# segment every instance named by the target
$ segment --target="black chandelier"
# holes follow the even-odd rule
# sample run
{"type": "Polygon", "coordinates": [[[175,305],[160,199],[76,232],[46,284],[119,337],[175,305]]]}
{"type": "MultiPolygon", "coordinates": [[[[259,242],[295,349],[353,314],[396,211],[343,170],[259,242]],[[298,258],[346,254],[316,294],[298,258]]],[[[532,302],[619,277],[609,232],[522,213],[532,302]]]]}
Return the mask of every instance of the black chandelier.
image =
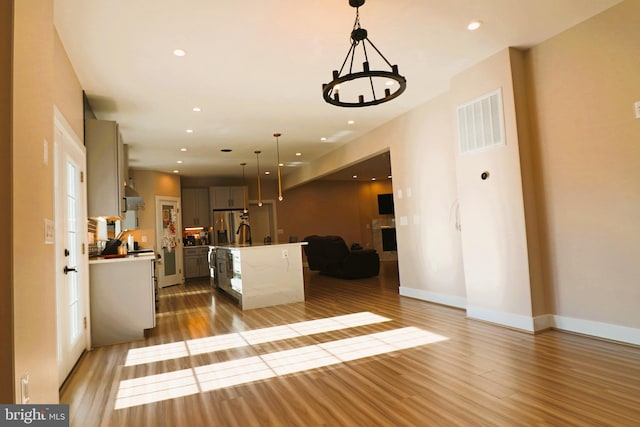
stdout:
{"type": "Polygon", "coordinates": [[[333,81],[323,84],[323,97],[325,101],[333,105],[345,107],[360,107],[376,105],[392,100],[405,91],[406,87],[406,78],[399,74],[397,65],[392,65],[369,39],[366,29],[360,27],[359,12],[359,7],[364,4],[366,0],[349,0],[349,4],[356,9],[356,17],[353,29],[351,33],[351,46],[339,71],[333,70],[333,81]],[[367,99],[361,94],[357,95],[357,99],[347,100],[340,98],[340,84],[361,79],[367,79],[371,90],[372,99],[367,99]],[[371,70],[366,46],[367,42],[384,61],[389,67],[391,71],[381,70],[371,70]],[[377,98],[374,78],[384,79],[386,85],[396,82],[397,86],[393,92],[391,87],[384,88],[384,97],[377,98]],[[364,56],[363,71],[353,72],[354,57],[358,46],[362,46],[364,56]],[[348,60],[349,63],[348,73],[342,74],[348,60]]]}

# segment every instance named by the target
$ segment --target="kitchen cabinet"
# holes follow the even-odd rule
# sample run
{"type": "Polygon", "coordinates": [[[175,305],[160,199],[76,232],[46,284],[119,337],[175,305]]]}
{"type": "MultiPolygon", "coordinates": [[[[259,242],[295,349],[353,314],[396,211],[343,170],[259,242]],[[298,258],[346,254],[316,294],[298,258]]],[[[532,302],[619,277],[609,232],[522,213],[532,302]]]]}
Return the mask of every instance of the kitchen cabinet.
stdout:
{"type": "Polygon", "coordinates": [[[229,187],[210,187],[210,192],[211,210],[217,210],[243,209],[244,201],[244,194],[246,187],[244,186],[233,186],[229,187]]]}
{"type": "Polygon", "coordinates": [[[85,141],[87,156],[87,183],[88,217],[122,217],[126,211],[126,201],[124,197],[124,187],[126,179],[126,172],[124,168],[124,150],[121,136],[117,122],[104,120],[89,119],[85,121],[85,141]]]}
{"type": "Polygon", "coordinates": [[[240,308],[244,310],[305,301],[302,259],[302,247],[306,242],[295,243],[267,245],[223,245],[215,247],[216,269],[216,278],[218,288],[237,300],[240,308]]]}
{"type": "Polygon", "coordinates": [[[184,249],[184,257],[185,279],[204,277],[209,276],[208,251],[208,246],[186,246],[184,249]]]}
{"type": "Polygon", "coordinates": [[[199,226],[208,226],[210,221],[209,206],[209,190],[206,188],[184,188],[181,193],[182,207],[182,223],[184,227],[199,226]]]}
{"type": "Polygon", "coordinates": [[[156,327],[155,314],[155,293],[154,270],[155,253],[141,255],[131,255],[121,258],[89,260],[90,276],[90,301],[92,346],[100,346],[144,339],[144,330],[156,327]]]}

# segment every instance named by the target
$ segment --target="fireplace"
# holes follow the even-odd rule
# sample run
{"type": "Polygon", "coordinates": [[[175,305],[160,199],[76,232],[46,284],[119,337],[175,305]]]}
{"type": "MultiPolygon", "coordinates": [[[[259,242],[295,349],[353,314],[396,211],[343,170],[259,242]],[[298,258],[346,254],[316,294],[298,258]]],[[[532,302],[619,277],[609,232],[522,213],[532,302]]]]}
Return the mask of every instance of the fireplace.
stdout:
{"type": "Polygon", "coordinates": [[[397,247],[395,221],[394,218],[386,218],[382,217],[373,220],[371,225],[374,249],[378,252],[380,259],[384,261],[391,260],[397,260],[397,247]]]}
{"type": "Polygon", "coordinates": [[[396,229],[391,227],[386,228],[381,228],[382,248],[383,252],[390,251],[397,251],[396,233],[396,229]]]}

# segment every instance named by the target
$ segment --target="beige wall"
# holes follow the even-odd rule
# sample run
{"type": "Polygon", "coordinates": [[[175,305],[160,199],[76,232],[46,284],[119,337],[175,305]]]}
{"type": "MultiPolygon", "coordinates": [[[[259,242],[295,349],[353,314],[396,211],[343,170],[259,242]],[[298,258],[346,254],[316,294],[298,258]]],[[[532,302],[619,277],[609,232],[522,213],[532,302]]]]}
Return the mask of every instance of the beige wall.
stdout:
{"type": "Polygon", "coordinates": [[[410,296],[459,307],[467,307],[460,237],[460,233],[456,226],[456,213],[457,199],[455,149],[453,131],[453,115],[450,93],[445,93],[384,126],[385,132],[379,138],[388,138],[392,141],[391,152],[401,293],[410,296]]]}
{"type": "Polygon", "coordinates": [[[392,191],[389,183],[380,182],[376,183],[365,183],[353,181],[337,181],[319,180],[285,191],[283,201],[277,203],[278,228],[283,232],[279,237],[279,241],[288,241],[290,236],[297,236],[300,240],[309,235],[340,235],[349,246],[353,243],[358,243],[366,248],[373,248],[370,225],[373,218],[378,218],[377,209],[377,193],[382,192],[386,193],[392,191]]]}
{"type": "MultiPolygon", "coordinates": [[[[5,230],[13,230],[11,207],[13,206],[12,195],[12,124],[11,120],[12,102],[12,87],[11,83],[12,67],[13,15],[13,1],[2,1],[0,5],[0,204],[6,208],[0,211],[0,221],[3,225],[5,230]]],[[[0,350],[0,403],[10,403],[14,401],[13,360],[13,349],[12,276],[13,255],[12,250],[12,234],[7,234],[5,243],[0,248],[0,340],[3,344],[0,350]]]]}
{"type": "Polygon", "coordinates": [[[527,329],[533,329],[531,291],[520,162],[519,142],[515,108],[514,91],[511,69],[512,53],[510,49],[506,49],[456,76],[452,82],[452,108],[467,103],[497,89],[501,89],[506,145],[491,149],[456,156],[457,182],[461,222],[461,233],[468,311],[471,316],[527,329]],[[481,174],[486,171],[490,174],[488,180],[481,180],[481,174]]]}
{"type": "Polygon", "coordinates": [[[54,219],[53,175],[53,131],[54,79],[53,64],[54,50],[53,9],[51,0],[23,0],[14,2],[15,12],[14,18],[13,115],[13,235],[14,349],[14,385],[16,402],[20,397],[19,378],[29,372],[31,380],[31,403],[58,403],[58,390],[56,336],[56,299],[54,273],[55,259],[53,245],[44,244],[43,228],[44,218],[54,219]],[[43,141],[47,141],[48,165],[43,162],[43,141]]]}
{"type": "Polygon", "coordinates": [[[542,266],[542,251],[540,237],[540,212],[536,198],[536,184],[531,133],[531,125],[526,67],[526,52],[518,49],[510,48],[510,54],[512,79],[514,91],[514,103],[517,125],[517,129],[524,209],[530,284],[533,316],[542,322],[535,328],[543,329],[549,326],[540,316],[554,312],[550,301],[550,290],[543,279],[542,266]]]}
{"type": "Polygon", "coordinates": [[[57,32],[54,32],[54,39],[54,97],[56,106],[78,137],[80,141],[84,141],[84,124],[83,115],[82,88],[75,74],[75,72],[57,32]]]}
{"type": "Polygon", "coordinates": [[[640,120],[633,117],[633,103],[640,100],[640,1],[629,0],[533,48],[527,56],[531,82],[530,107],[534,114],[534,144],[539,208],[544,213],[541,225],[544,254],[544,278],[550,285],[555,313],[562,316],[636,328],[640,328],[638,305],[640,298],[640,130],[640,120]]]}
{"type": "Polygon", "coordinates": [[[155,196],[181,197],[180,177],[177,175],[151,171],[129,169],[129,175],[135,183],[135,187],[137,191],[144,200],[144,207],[137,211],[139,228],[132,233],[135,240],[139,242],[141,247],[146,248],[155,248],[156,240],[156,225],[155,196]],[[143,242],[142,236],[147,238],[147,242],[143,242]]]}
{"type": "Polygon", "coordinates": [[[460,236],[455,224],[455,207],[457,198],[455,153],[453,143],[453,113],[450,94],[444,94],[431,101],[380,127],[366,135],[337,149],[310,165],[300,168],[297,172],[287,176],[286,186],[296,186],[320,176],[326,175],[347,165],[389,151],[391,158],[401,294],[460,307],[466,307],[464,276],[461,251],[460,236]]]}

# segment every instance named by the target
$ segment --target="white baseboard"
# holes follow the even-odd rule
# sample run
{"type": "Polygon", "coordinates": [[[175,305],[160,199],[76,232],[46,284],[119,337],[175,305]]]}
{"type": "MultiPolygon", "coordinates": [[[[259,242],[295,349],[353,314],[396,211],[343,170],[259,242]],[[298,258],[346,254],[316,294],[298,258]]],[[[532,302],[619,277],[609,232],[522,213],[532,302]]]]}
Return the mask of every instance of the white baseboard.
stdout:
{"type": "Polygon", "coordinates": [[[553,327],[557,329],[601,338],[616,341],[627,343],[635,345],[640,345],[640,329],[592,321],[555,315],[553,327]]]}
{"type": "Polygon", "coordinates": [[[467,317],[501,325],[530,332],[535,332],[534,318],[527,316],[491,310],[478,307],[467,306],[467,317]]]}
{"type": "Polygon", "coordinates": [[[533,318],[534,328],[535,332],[537,332],[549,329],[554,328],[555,323],[554,322],[554,316],[550,314],[546,314],[548,315],[537,316],[533,318]]]}
{"type": "Polygon", "coordinates": [[[549,314],[532,317],[467,306],[467,298],[400,286],[399,291],[400,295],[457,308],[466,309],[467,317],[529,332],[538,332],[551,328],[634,345],[640,345],[640,329],[604,323],[549,314]]]}
{"type": "Polygon", "coordinates": [[[400,286],[399,291],[399,295],[414,298],[426,301],[458,308],[465,309],[467,305],[467,301],[465,297],[443,294],[412,288],[404,287],[400,286]]]}

